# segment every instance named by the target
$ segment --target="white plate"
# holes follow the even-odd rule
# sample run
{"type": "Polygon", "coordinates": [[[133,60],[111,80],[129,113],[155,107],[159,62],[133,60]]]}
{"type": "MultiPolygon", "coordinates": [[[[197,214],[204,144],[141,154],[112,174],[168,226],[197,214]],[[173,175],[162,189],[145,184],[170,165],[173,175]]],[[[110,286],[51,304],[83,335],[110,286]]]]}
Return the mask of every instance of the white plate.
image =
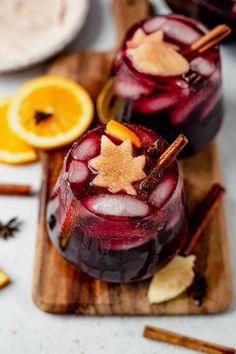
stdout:
{"type": "Polygon", "coordinates": [[[70,43],[81,29],[85,21],[89,7],[90,0],[41,0],[39,3],[38,0],[6,0],[1,3],[0,12],[0,73],[3,73],[22,70],[44,61],[58,53],[65,48],[66,45],[70,43]],[[50,24],[47,30],[48,22],[50,24]]]}

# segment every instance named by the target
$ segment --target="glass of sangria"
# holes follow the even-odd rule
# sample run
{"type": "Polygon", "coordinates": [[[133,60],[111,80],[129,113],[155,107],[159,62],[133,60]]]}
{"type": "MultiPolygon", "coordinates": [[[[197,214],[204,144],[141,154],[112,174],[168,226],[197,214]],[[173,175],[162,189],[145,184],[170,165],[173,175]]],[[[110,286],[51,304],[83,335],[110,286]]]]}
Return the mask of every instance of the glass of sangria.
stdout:
{"type": "Polygon", "coordinates": [[[193,17],[201,21],[210,27],[214,27],[216,25],[220,23],[227,23],[234,32],[236,31],[236,1],[234,0],[181,0],[165,0],[166,2],[173,11],[179,13],[193,17]]]}
{"type": "Polygon", "coordinates": [[[146,128],[135,125],[124,125],[111,120],[106,127],[99,127],[92,130],[75,142],[64,161],[63,167],[47,209],[48,230],[51,240],[60,254],[68,261],[90,276],[109,282],[132,282],[147,278],[171,260],[181,249],[186,239],[186,227],[183,182],[176,158],[172,159],[166,167],[155,169],[156,162],[169,145],[161,136],[146,128]]]}
{"type": "MultiPolygon", "coordinates": [[[[125,37],[117,54],[113,68],[113,101],[101,102],[104,92],[99,96],[100,105],[113,105],[115,99],[117,109],[112,113],[116,120],[128,123],[137,123],[157,131],[162,136],[170,143],[182,132],[190,141],[181,156],[189,156],[198,152],[211,142],[220,128],[223,116],[223,107],[220,57],[218,45],[204,51],[194,50],[192,46],[208,31],[203,25],[193,20],[180,15],[160,15],[140,21],[130,28],[125,37]]],[[[108,88],[105,86],[103,91],[108,88]]]]}

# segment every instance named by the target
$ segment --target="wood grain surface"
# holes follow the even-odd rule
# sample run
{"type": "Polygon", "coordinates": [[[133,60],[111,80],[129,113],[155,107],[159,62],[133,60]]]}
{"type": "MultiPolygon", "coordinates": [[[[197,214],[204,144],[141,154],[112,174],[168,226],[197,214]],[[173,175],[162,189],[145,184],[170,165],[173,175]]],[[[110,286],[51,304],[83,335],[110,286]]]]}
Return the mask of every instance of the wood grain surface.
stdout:
{"type": "MultiPolygon", "coordinates": [[[[44,311],[55,313],[71,313],[95,315],[123,315],[188,314],[211,313],[223,311],[230,305],[232,296],[232,288],[227,236],[223,205],[216,212],[196,250],[198,268],[204,272],[209,286],[208,293],[201,306],[196,306],[193,300],[186,293],[173,300],[163,304],[155,305],[150,304],[147,298],[147,291],[150,280],[143,281],[133,284],[112,284],[93,279],[84,274],[65,261],[57,252],[51,243],[47,234],[45,215],[47,203],[53,186],[60,170],[67,149],[46,153],[41,153],[43,172],[42,188],[40,196],[40,207],[35,259],[33,290],[33,298],[37,306],[44,311]]],[[[105,53],[87,52],[69,54],[59,58],[49,67],[49,73],[60,75],[70,78],[84,85],[95,100],[109,74],[114,51],[105,53]]],[[[181,164],[186,184],[187,203],[189,211],[191,212],[213,183],[220,181],[219,163],[216,144],[212,144],[196,156],[185,160],[181,164]]],[[[148,2],[141,0],[114,0],[112,3],[113,15],[115,19],[119,39],[121,38],[125,30],[135,21],[148,15],[149,7],[148,2]]]]}

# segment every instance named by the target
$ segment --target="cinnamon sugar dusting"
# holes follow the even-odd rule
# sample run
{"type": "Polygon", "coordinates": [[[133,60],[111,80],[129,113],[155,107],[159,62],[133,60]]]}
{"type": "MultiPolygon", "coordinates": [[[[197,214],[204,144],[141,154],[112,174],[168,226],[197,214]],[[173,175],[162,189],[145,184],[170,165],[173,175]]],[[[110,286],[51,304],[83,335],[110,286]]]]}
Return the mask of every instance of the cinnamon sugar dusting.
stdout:
{"type": "Polygon", "coordinates": [[[101,139],[101,151],[100,155],[94,158],[89,161],[89,166],[99,173],[97,175],[92,182],[94,186],[106,187],[114,193],[124,190],[131,195],[136,195],[137,193],[132,183],[144,179],[146,176],[144,170],[146,159],[144,155],[133,157],[132,153],[133,149],[129,139],[126,140],[119,145],[114,144],[109,138],[103,135],[101,139]]]}
{"type": "Polygon", "coordinates": [[[141,72],[147,73],[153,75],[167,76],[174,75],[181,75],[189,70],[189,64],[187,60],[178,52],[170,46],[165,44],[164,42],[160,43],[156,43],[155,46],[150,42],[145,42],[137,48],[132,48],[127,51],[128,55],[131,59],[136,69],[141,72]]]}
{"type": "Polygon", "coordinates": [[[159,30],[154,32],[150,34],[146,34],[143,30],[142,28],[138,28],[132,37],[133,38],[126,42],[127,48],[133,48],[137,47],[145,42],[157,43],[163,41],[163,35],[164,37],[163,31],[159,30]]]}

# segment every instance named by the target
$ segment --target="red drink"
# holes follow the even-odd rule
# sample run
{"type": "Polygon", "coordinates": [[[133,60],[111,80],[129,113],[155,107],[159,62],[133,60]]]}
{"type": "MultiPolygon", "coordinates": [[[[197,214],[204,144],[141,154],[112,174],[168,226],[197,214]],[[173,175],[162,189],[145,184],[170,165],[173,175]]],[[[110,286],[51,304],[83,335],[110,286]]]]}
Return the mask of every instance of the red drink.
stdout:
{"type": "Polygon", "coordinates": [[[201,21],[210,27],[214,27],[218,24],[225,23],[229,25],[229,26],[235,33],[236,29],[236,1],[234,0],[181,0],[166,0],[167,3],[174,12],[181,13],[195,18],[201,21]]]}
{"type": "Polygon", "coordinates": [[[190,141],[181,156],[187,156],[197,153],[212,141],[219,129],[222,121],[223,110],[219,48],[215,47],[201,53],[190,50],[190,45],[207,31],[205,27],[194,20],[178,15],[163,16],[154,17],[138,22],[126,34],[114,64],[115,86],[115,94],[122,99],[122,106],[116,117],[117,120],[130,123],[137,123],[158,131],[167,141],[171,142],[182,132],[190,141]]]}
{"type": "MultiPolygon", "coordinates": [[[[182,247],[186,237],[186,229],[183,192],[183,182],[176,160],[165,168],[158,184],[146,191],[141,188],[142,179],[133,183],[129,192],[122,190],[116,193],[109,188],[95,185],[95,178],[99,175],[91,166],[91,161],[94,161],[96,156],[101,156],[105,135],[116,147],[121,147],[122,141],[107,133],[104,127],[99,127],[89,132],[75,143],[65,159],[62,171],[48,206],[48,229],[51,240],[63,257],[80,269],[91,276],[108,282],[127,282],[136,281],[150,276],[174,257],[182,247]]],[[[141,142],[141,147],[132,146],[132,155],[136,158],[144,155],[145,159],[144,170],[147,176],[153,168],[158,156],[165,150],[168,145],[159,135],[145,128],[134,125],[128,125],[129,129],[134,132],[141,142]]],[[[114,164],[111,168],[111,175],[116,165],[119,161],[114,158],[114,164]]],[[[134,174],[131,164],[129,174],[134,174]]],[[[122,158],[127,159],[127,153],[122,158]]]]}

